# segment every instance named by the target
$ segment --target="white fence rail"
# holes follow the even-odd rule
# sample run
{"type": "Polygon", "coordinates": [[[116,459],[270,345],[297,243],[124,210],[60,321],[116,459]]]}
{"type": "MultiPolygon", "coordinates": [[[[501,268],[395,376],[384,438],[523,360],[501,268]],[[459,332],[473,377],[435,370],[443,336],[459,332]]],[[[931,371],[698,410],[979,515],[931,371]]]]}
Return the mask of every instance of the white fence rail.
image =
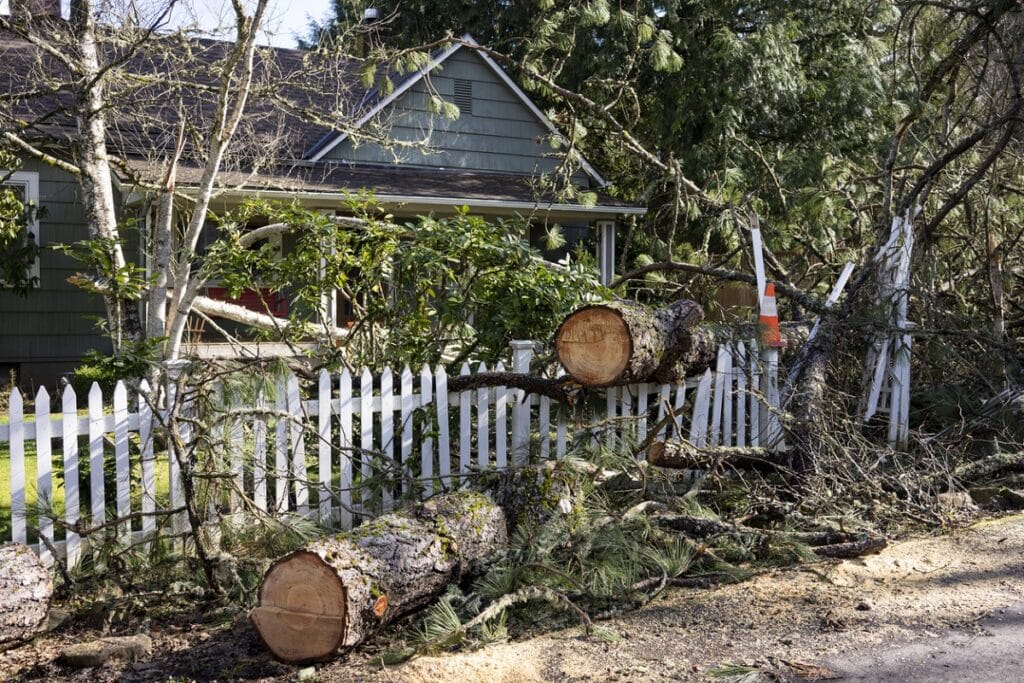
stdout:
{"type": "MultiPolygon", "coordinates": [[[[332,528],[349,528],[359,519],[392,507],[396,501],[422,497],[453,488],[473,473],[501,470],[535,459],[561,458],[580,440],[641,441],[671,410],[676,418],[660,428],[659,437],[679,433],[697,446],[775,446],[782,436],[777,413],[761,390],[776,385],[776,367],[762,363],[755,344],[722,345],[715,369],[677,385],[637,384],[590,393],[589,409],[570,414],[567,406],[505,386],[451,392],[445,368],[394,371],[322,374],[305,393],[294,375],[279,376],[275,385],[245,392],[222,390],[218,415],[203,434],[188,420],[180,422],[181,443],[215,455],[232,487],[224,499],[207,502],[214,514],[238,509],[244,503],[269,514],[298,513],[332,528]]],[[[23,398],[16,388],[11,391],[7,424],[0,425],[0,458],[9,457],[9,464],[10,510],[0,510],[0,530],[8,520],[11,540],[31,544],[47,563],[56,551],[72,567],[80,562],[89,545],[79,534],[99,526],[113,532],[120,543],[151,536],[165,528],[184,529],[184,515],[166,515],[184,502],[178,460],[168,453],[164,410],[153,411],[144,381],[137,401],[120,382],[107,401],[95,384],[83,401],[69,385],[62,392],[58,412],[45,388],[37,393],[33,415],[25,415],[23,398]]],[[[532,344],[514,342],[513,370],[528,372],[532,344]]],[[[488,370],[482,365],[461,367],[460,376],[488,370]]]]}

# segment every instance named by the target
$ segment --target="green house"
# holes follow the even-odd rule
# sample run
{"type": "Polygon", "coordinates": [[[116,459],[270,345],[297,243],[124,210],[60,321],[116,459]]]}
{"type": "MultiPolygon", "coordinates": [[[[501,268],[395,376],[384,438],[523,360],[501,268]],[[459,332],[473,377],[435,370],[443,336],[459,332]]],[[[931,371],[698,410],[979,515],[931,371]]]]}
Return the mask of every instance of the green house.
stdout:
{"type": "MultiPolygon", "coordinates": [[[[582,241],[594,252],[604,282],[611,280],[617,222],[626,216],[643,214],[645,209],[616,199],[607,192],[608,182],[578,154],[568,159],[560,132],[509,75],[468,36],[435,54],[423,68],[393,79],[393,89],[365,88],[353,68],[351,90],[359,95],[347,104],[351,135],[341,134],[292,114],[276,144],[274,163],[224,170],[215,210],[226,209],[250,197],[299,201],[311,208],[334,212],[349,194],[370,189],[380,204],[399,218],[428,214],[445,215],[462,206],[485,217],[524,217],[530,221],[538,240],[546,224],[559,223],[571,247],[582,241]],[[439,102],[458,106],[457,118],[437,113],[439,102]],[[552,192],[550,178],[560,178],[568,192],[552,192]],[[387,141],[374,138],[373,132],[387,130],[387,141]]],[[[82,266],[70,257],[49,247],[87,238],[77,181],[71,174],[26,156],[20,170],[6,179],[42,211],[30,229],[43,249],[34,266],[39,285],[25,297],[0,291],[0,316],[6,322],[0,338],[0,373],[14,369],[23,385],[51,383],[75,369],[86,350],[110,348],[95,324],[104,311],[100,299],[67,282],[82,266]]],[[[125,248],[145,266],[145,228],[153,210],[146,184],[158,181],[163,165],[147,151],[160,143],[146,140],[144,131],[118,129],[116,119],[110,127],[120,133],[108,143],[123,161],[114,183],[123,217],[136,219],[139,239],[125,248]]],[[[0,34],[0,51],[9,59],[0,72],[0,95],[23,86],[16,59],[29,59],[33,48],[13,35],[0,34]]],[[[274,48],[269,59],[283,69],[302,69],[304,52],[274,48]]],[[[183,163],[177,178],[178,191],[187,195],[199,182],[200,167],[183,163]]],[[[203,336],[191,350],[199,356],[220,356],[232,352],[203,336]]],[[[197,54],[222,55],[224,43],[197,40],[197,54]]],[[[346,313],[340,304],[333,307],[334,323],[342,322],[346,313]]],[[[216,297],[224,293],[211,285],[206,295],[216,297]]],[[[262,104],[256,99],[249,107],[258,113],[262,104]]]]}

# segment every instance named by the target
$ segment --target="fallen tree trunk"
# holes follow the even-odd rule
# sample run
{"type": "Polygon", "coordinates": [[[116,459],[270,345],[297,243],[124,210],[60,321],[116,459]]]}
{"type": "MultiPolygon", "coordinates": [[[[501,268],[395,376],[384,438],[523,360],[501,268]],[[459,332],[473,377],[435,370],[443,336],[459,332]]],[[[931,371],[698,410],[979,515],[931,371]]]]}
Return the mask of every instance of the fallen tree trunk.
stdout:
{"type": "Polygon", "coordinates": [[[710,469],[720,464],[730,465],[736,467],[761,471],[777,471],[781,466],[772,460],[772,452],[764,448],[750,447],[720,447],[700,449],[685,440],[655,441],[647,448],[647,462],[652,465],[673,469],[710,469]]]}
{"type": "Polygon", "coordinates": [[[689,364],[702,362],[702,358],[694,357],[693,351],[707,352],[708,344],[693,345],[691,331],[703,318],[703,309],[693,301],[681,300],[663,309],[655,310],[635,302],[615,301],[589,305],[576,310],[564,319],[555,332],[555,345],[559,360],[574,380],[587,387],[613,386],[652,379],[663,382],[672,381],[666,377],[674,374],[679,363],[689,364]]]}
{"type": "Polygon", "coordinates": [[[865,534],[856,534],[837,531],[793,531],[757,528],[689,515],[663,513],[651,517],[659,526],[684,533],[694,538],[701,539],[723,535],[744,535],[763,541],[775,538],[783,538],[805,544],[812,547],[814,553],[820,557],[837,558],[850,558],[877,552],[886,547],[887,543],[884,538],[865,534]]]}
{"type": "Polygon", "coordinates": [[[11,543],[0,546],[0,651],[28,642],[45,630],[53,587],[52,581],[49,573],[32,550],[21,544],[11,543]]]}
{"type": "Polygon", "coordinates": [[[279,659],[294,663],[327,659],[367,639],[387,623],[433,601],[450,583],[500,557],[508,546],[505,516],[501,509],[482,494],[464,492],[438,497],[409,510],[394,512],[364,524],[350,532],[314,541],[276,561],[266,572],[259,593],[259,605],[249,614],[264,643],[279,659]]]}
{"type": "MultiPolygon", "coordinates": [[[[585,306],[573,312],[562,321],[555,334],[555,347],[560,362],[574,381],[586,387],[618,386],[635,382],[678,383],[703,372],[715,363],[720,345],[725,342],[712,326],[697,324],[703,319],[703,308],[689,300],[681,300],[663,309],[652,309],[636,302],[614,301],[585,306]]],[[[809,328],[806,323],[794,322],[781,325],[782,351],[798,349],[806,342],[809,328]]],[[[744,324],[732,329],[737,339],[756,339],[762,334],[756,325],[744,324]]]]}

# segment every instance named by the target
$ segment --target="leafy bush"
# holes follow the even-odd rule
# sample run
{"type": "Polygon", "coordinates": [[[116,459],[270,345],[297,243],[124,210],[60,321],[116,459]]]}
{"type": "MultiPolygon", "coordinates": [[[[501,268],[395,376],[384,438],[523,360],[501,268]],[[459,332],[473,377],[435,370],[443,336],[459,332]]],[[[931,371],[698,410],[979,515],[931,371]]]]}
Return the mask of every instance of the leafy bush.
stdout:
{"type": "Polygon", "coordinates": [[[163,337],[135,343],[126,344],[122,352],[116,355],[107,355],[95,350],[88,351],[83,358],[84,363],[76,369],[71,379],[72,386],[79,397],[86,396],[94,383],[98,383],[105,396],[109,395],[119,380],[135,380],[145,377],[151,365],[158,357],[158,347],[163,341],[163,337]]]}

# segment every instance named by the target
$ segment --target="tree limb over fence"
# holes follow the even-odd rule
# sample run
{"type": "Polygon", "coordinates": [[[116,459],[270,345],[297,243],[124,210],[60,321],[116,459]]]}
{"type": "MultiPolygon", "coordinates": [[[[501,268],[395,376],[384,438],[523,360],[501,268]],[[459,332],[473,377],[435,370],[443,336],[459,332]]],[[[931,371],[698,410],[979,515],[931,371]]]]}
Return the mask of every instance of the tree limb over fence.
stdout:
{"type": "MultiPolygon", "coordinates": [[[[611,283],[610,288],[615,289],[628,281],[652,272],[673,271],[713,277],[717,279],[744,282],[754,285],[758,284],[755,276],[744,272],[702,265],[671,261],[667,261],[647,265],[624,274],[611,283]]],[[[824,314],[828,309],[822,301],[794,287],[780,283],[775,283],[776,291],[792,299],[805,308],[819,314],[824,314]]]]}

